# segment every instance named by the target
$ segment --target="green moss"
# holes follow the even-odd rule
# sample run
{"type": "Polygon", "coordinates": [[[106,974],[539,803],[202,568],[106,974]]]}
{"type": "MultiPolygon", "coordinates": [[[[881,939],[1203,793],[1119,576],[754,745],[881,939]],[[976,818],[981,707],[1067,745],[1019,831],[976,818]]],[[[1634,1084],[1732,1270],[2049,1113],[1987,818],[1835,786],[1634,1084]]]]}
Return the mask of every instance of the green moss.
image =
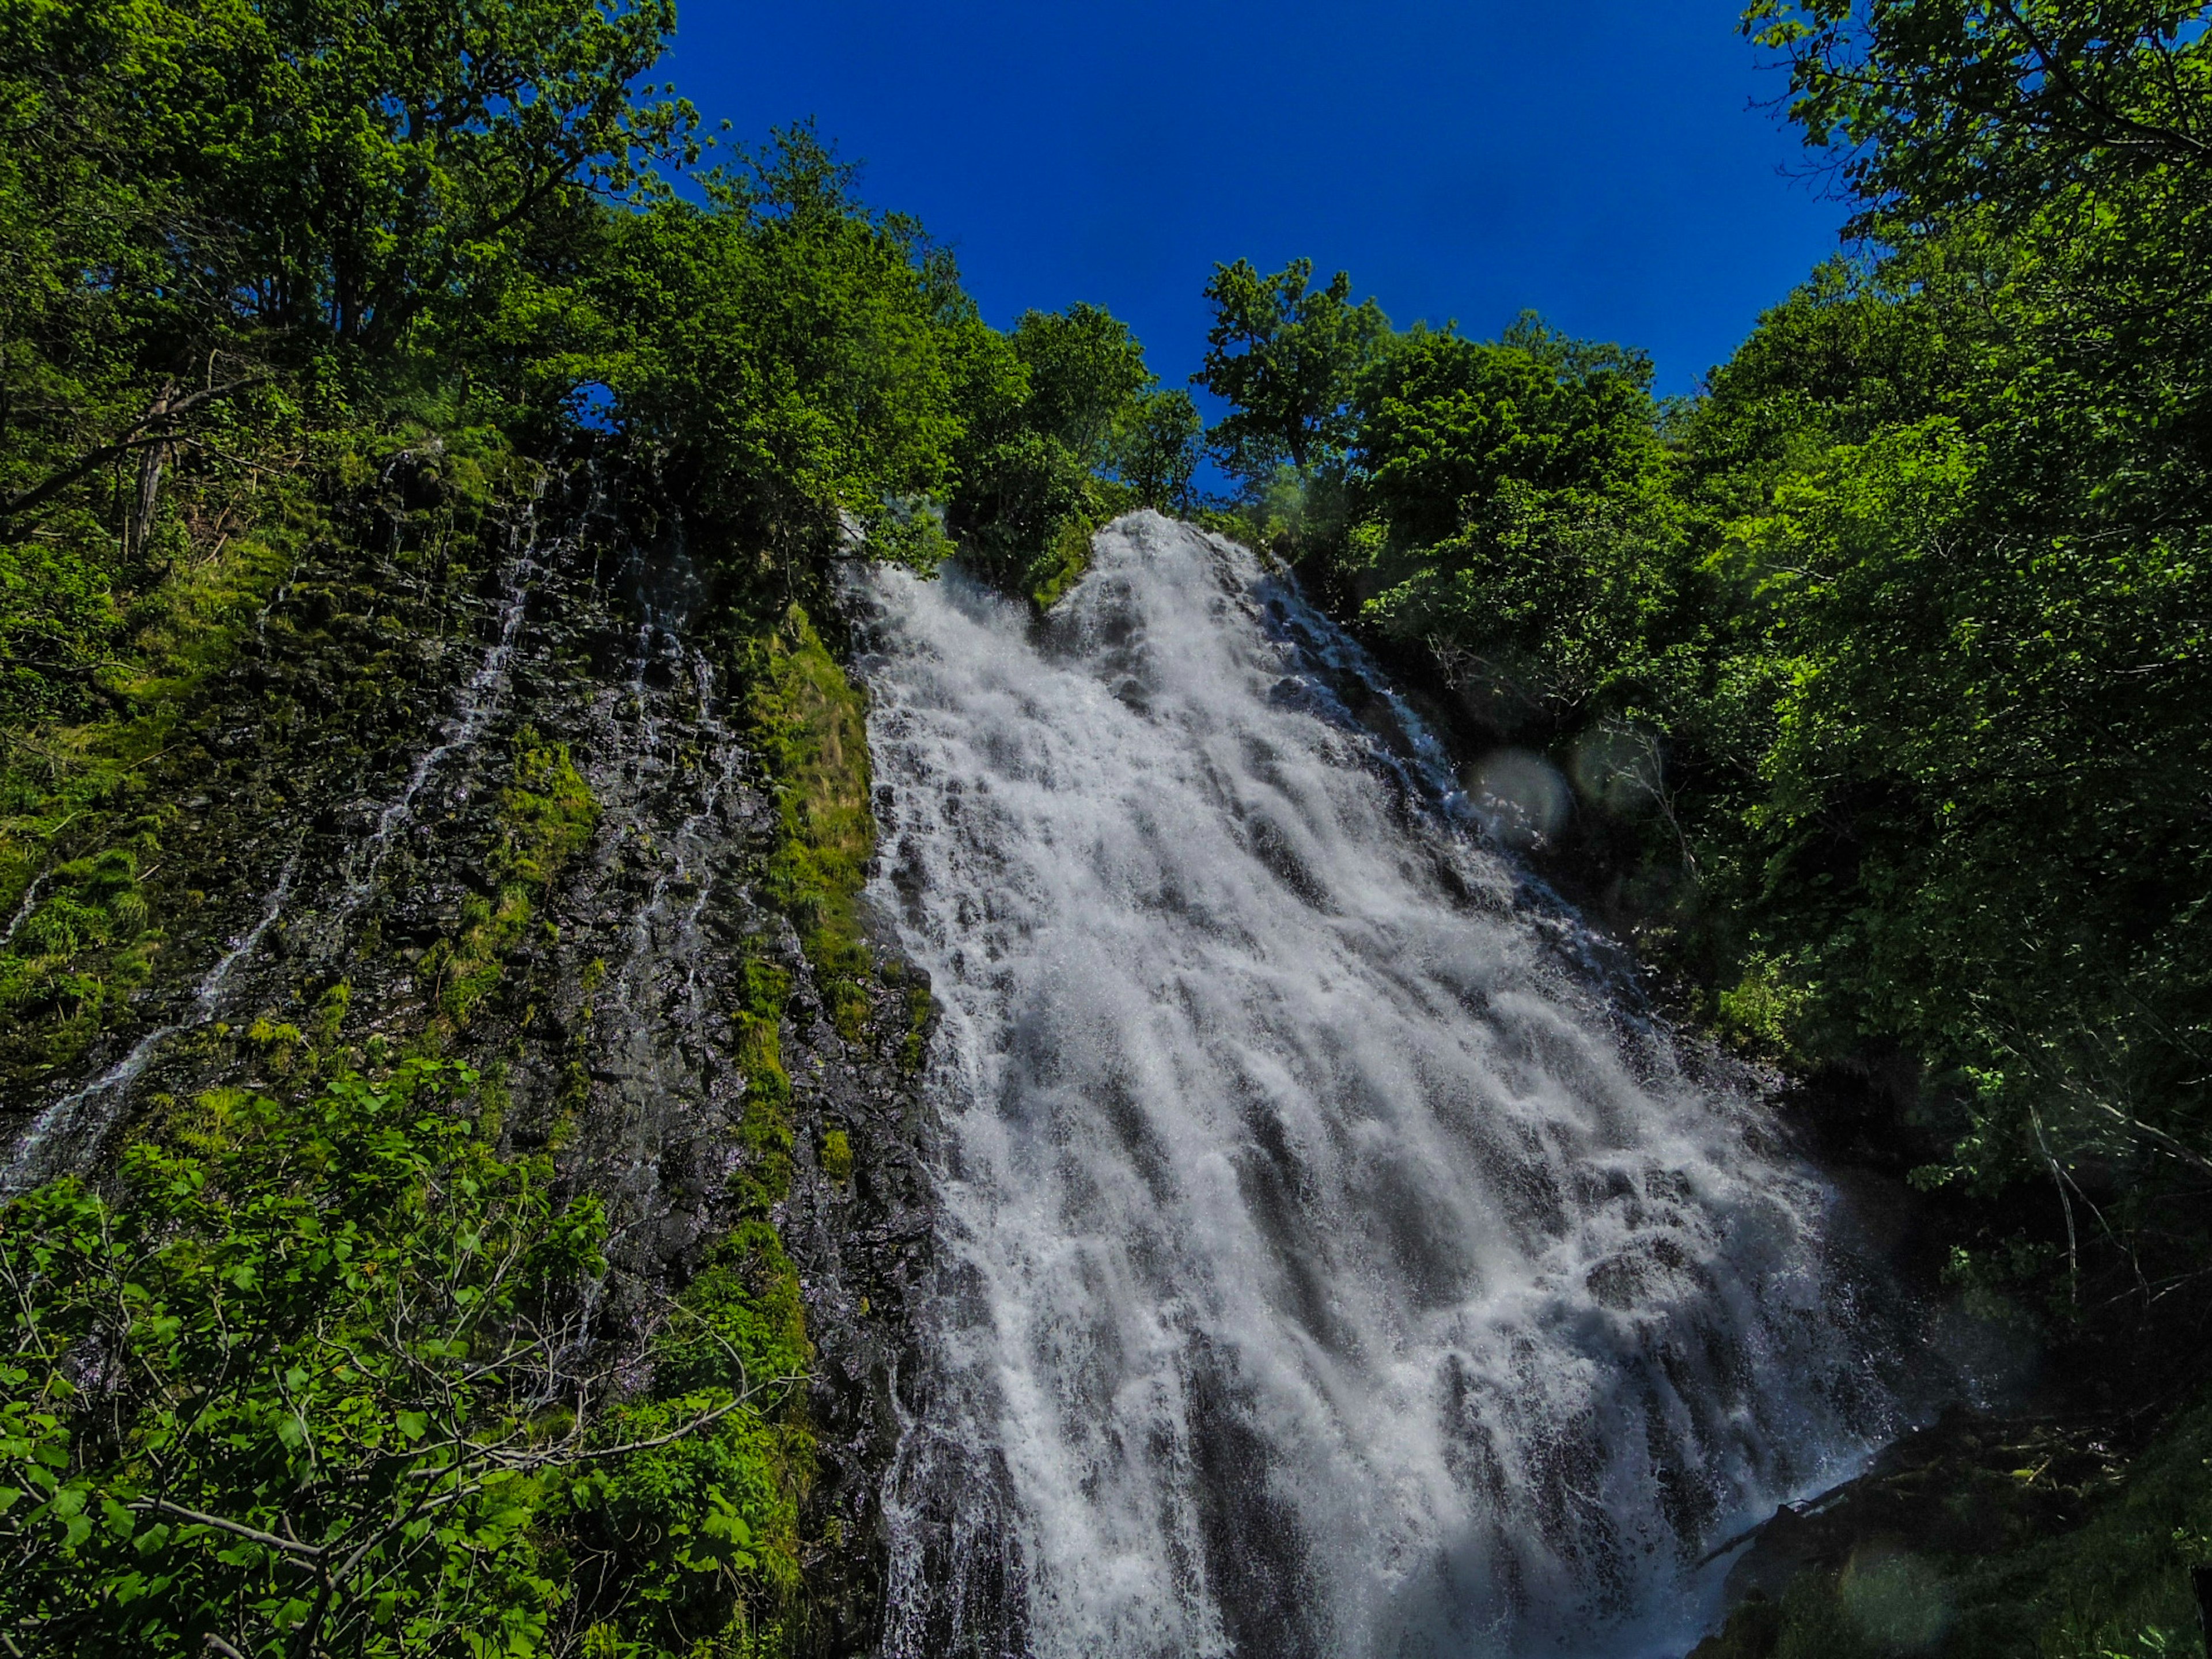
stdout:
{"type": "Polygon", "coordinates": [[[907,1024],[897,1056],[902,1072],[909,1078],[918,1076],[927,1060],[929,1039],[937,1011],[933,996],[922,985],[909,986],[906,995],[907,1024]]]}
{"type": "Polygon", "coordinates": [[[714,1632],[695,1652],[764,1655],[785,1651],[785,1626],[803,1580],[799,1507],[815,1476],[816,1443],[800,1410],[813,1354],[806,1337],[799,1277],[766,1212],[788,1188],[792,1139],[789,1082],[781,1060],[775,1017],[790,989],[787,975],[757,959],[746,964],[747,1008],[738,1013],[738,1060],[747,1076],[744,1167],[734,1180],[747,1214],[721,1240],[674,1304],[653,1346],[652,1396],[625,1407],[611,1433],[643,1441],[731,1393],[747,1397],[748,1408],[724,1418],[708,1432],[641,1454],[593,1491],[583,1515],[586,1548],[611,1556],[630,1604],[616,1629],[665,1628],[714,1632]]]}
{"type": "Polygon", "coordinates": [[[599,805],[575,765],[566,744],[546,744],[533,730],[526,730],[519,735],[512,781],[502,794],[500,814],[501,845],[494,862],[503,884],[543,888],[567,860],[588,842],[599,820],[599,805]]]}
{"type": "Polygon", "coordinates": [[[15,1032],[32,1065],[64,1066],[77,1058],[102,1029],[112,985],[127,989],[149,979],[161,941],[142,880],[140,854],[160,845],[151,832],[141,832],[122,845],[53,867],[37,895],[18,896],[33,902],[7,948],[0,951],[0,1012],[12,1015],[15,1032]]]}
{"type": "Polygon", "coordinates": [[[498,818],[500,840],[489,864],[498,885],[495,900],[474,895],[462,905],[458,933],[441,955],[439,1006],[456,1028],[462,1026],[504,977],[503,957],[522,939],[532,918],[533,896],[541,893],[568,858],[587,843],[598,823],[599,805],[564,744],[549,744],[527,728],[518,736],[512,780],[501,797],[498,818]]]}
{"type": "Polygon", "coordinates": [[[792,1170],[791,1152],[793,1142],[791,1085],[781,1059],[778,1020],[743,1012],[735,1017],[738,1034],[735,1058],[747,1081],[744,1110],[739,1127],[740,1141],[746,1158],[733,1183],[750,1212],[764,1215],[787,1194],[792,1170]]]}
{"type": "Polygon", "coordinates": [[[859,1040],[866,1030],[871,1006],[864,984],[873,966],[859,924],[859,898],[875,845],[876,828],[871,808],[865,699],[823,643],[804,610],[793,605],[779,627],[755,643],[747,708],[752,734],[775,775],[779,829],[768,870],[768,890],[797,928],[836,1027],[850,1040],[859,1040]]]}
{"type": "Polygon", "coordinates": [[[850,1182],[854,1169],[854,1155],[849,1136],[844,1129],[833,1127],[824,1133],[820,1154],[821,1168],[832,1182],[842,1187],[850,1182]]]}
{"type": "Polygon", "coordinates": [[[1041,609],[1049,609],[1089,570],[1092,542],[1097,526],[1086,519],[1077,517],[1061,521],[1046,549],[1029,567],[1030,598],[1041,609]]]}
{"type": "Polygon", "coordinates": [[[325,988],[316,1002],[312,1032],[319,1046],[327,1048],[335,1046],[340,1039],[349,1009],[353,993],[350,982],[340,981],[325,988]]]}

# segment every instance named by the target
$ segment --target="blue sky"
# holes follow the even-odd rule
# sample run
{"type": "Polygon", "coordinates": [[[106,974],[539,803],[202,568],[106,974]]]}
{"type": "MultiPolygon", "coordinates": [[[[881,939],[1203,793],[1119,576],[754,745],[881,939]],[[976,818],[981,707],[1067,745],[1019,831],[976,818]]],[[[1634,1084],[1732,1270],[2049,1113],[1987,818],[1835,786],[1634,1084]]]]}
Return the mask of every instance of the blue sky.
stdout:
{"type": "Polygon", "coordinates": [[[1102,303],[1133,325],[1162,377],[1178,384],[1199,365],[1208,313],[1200,293],[1214,262],[1248,256],[1267,270],[1305,254],[1325,273],[1342,267],[1401,324],[1456,319],[1466,332],[1489,337],[1528,307],[1571,332],[1644,346],[1656,357],[1662,392],[1688,392],[1834,244],[1842,208],[1781,170],[1800,155],[1788,131],[1752,103],[1781,89],[1734,28],[1739,0],[1597,0],[1581,5],[1388,0],[1328,7],[1289,0],[1133,0],[1115,5],[687,0],[667,70],[712,121],[727,118],[744,138],[811,114],[848,158],[864,161],[863,191],[874,204],[912,213],[955,252],[988,319],[1005,326],[1024,308],[1102,303]]]}

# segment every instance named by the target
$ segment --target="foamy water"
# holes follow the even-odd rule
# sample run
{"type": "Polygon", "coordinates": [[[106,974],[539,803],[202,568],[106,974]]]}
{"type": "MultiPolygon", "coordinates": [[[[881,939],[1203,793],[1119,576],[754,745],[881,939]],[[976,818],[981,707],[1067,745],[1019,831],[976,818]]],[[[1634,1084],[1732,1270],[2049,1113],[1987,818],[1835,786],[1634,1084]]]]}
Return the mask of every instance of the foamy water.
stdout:
{"type": "Polygon", "coordinates": [[[885,1652],[1062,1656],[1624,1654],[1687,1643],[1711,1601],[1693,1564],[1710,1545],[1846,1465],[1892,1424],[1826,1241],[1833,1194],[1778,1146],[1763,1107],[1624,1005],[1597,966],[1601,944],[1488,842],[1435,741],[1352,643],[1246,551],[1149,514],[1103,532],[1092,571],[1046,623],[963,577],[869,576],[872,753],[884,800],[884,857],[873,895],[945,1005],[930,1085],[943,1127],[939,1284],[893,1499],[892,1620],[885,1652]]]}

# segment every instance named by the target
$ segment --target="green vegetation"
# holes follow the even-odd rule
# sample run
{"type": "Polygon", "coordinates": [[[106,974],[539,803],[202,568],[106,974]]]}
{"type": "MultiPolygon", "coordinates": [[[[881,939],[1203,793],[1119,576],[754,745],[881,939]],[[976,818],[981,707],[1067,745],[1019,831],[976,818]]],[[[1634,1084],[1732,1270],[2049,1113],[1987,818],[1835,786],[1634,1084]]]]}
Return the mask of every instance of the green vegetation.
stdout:
{"type": "Polygon", "coordinates": [[[872,968],[857,909],[877,835],[872,807],[864,697],[830,653],[805,611],[793,605],[779,628],[757,641],[748,707],[750,736],[775,776],[779,833],[768,865],[768,891],[794,923],[836,1024],[847,1037],[858,1040],[869,1008],[864,983],[872,968]]]}
{"type": "Polygon", "coordinates": [[[447,1063],[415,1060],[375,1082],[350,1073],[294,1102],[220,1091],[129,1152],[112,1194],[64,1180],[14,1204],[0,1220],[0,1268],[16,1311],[0,1378],[0,1546],[8,1553],[0,1618],[19,1650],[69,1654],[538,1653],[561,1632],[595,1631],[605,1651],[752,1651],[797,1581],[795,1500],[805,1460],[767,1407],[804,1375],[795,1290],[757,1296],[753,1246],[741,1237],[659,1316],[653,1389],[641,1398],[585,1363],[590,1285],[606,1274],[605,1220],[595,1200],[556,1200],[550,1162],[496,1158],[469,1119],[474,1074],[447,1063]]]}
{"type": "Polygon", "coordinates": [[[501,796],[499,815],[500,840],[489,872],[495,887],[491,896],[476,895],[464,902],[458,934],[425,956],[422,971],[438,975],[440,1009],[455,1027],[465,1025],[471,1012],[503,978],[505,955],[522,937],[532,915],[532,896],[545,888],[567,859],[587,842],[598,822],[599,806],[564,745],[546,745],[534,732],[526,731],[518,738],[513,781],[501,796]]]}
{"type": "Polygon", "coordinates": [[[854,1155],[848,1133],[842,1128],[832,1128],[824,1133],[820,1155],[821,1167],[832,1182],[842,1187],[850,1182],[854,1165],[854,1155]]]}
{"type": "Polygon", "coordinates": [[[1283,467],[1297,475],[1328,473],[1341,464],[1355,426],[1346,407],[1349,387],[1388,339],[1389,323],[1374,301],[1352,305],[1349,276],[1340,271],[1324,289],[1311,287],[1311,261],[1296,260],[1282,271],[1264,277],[1246,260],[1218,268],[1205,293],[1216,313],[1201,377],[1209,390],[1231,403],[1233,411],[1208,433],[1209,447],[1222,466],[1249,487],[1268,482],[1283,467]]]}
{"type": "Polygon", "coordinates": [[[949,522],[968,558],[995,580],[1048,607],[1087,568],[1091,535],[1109,520],[1139,505],[1170,508],[1189,505],[1201,420],[1188,392],[1160,388],[1127,326],[1099,307],[1079,304],[1061,313],[1026,313],[1007,342],[1008,355],[992,393],[977,400],[962,460],[963,488],[952,502],[949,522]]]}

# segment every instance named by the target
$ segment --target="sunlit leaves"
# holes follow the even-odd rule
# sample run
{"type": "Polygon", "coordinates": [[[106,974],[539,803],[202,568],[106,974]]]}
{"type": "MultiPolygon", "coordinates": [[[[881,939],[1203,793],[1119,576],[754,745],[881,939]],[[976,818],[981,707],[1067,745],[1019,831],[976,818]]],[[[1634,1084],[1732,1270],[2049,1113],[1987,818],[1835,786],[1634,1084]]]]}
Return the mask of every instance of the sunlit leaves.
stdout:
{"type": "Polygon", "coordinates": [[[1250,485],[1263,482],[1282,464],[1298,471],[1340,461],[1353,441],[1354,425],[1349,405],[1355,378],[1382,350],[1389,333],[1389,322],[1373,299],[1355,305],[1349,276],[1340,270],[1323,287],[1312,286],[1313,263],[1304,258],[1267,276],[1242,259],[1218,266],[1205,291],[1214,313],[1200,380],[1210,392],[1231,404],[1232,411],[1209,431],[1208,444],[1223,468],[1250,485]]]}
{"type": "MultiPolygon", "coordinates": [[[[543,1164],[495,1158],[462,1109],[471,1079],[459,1068],[414,1060],[381,1083],[347,1075],[310,1102],[234,1101],[202,1153],[141,1144],[129,1153],[117,1202],[65,1180],[0,1212],[0,1271],[16,1310],[9,1361],[0,1374],[0,1619],[47,1651],[198,1654],[210,1632],[245,1652],[279,1651],[292,1639],[313,1651],[525,1654],[538,1651],[565,1591],[554,1573],[562,1535],[621,1478],[637,1411],[649,1412],[659,1456],[675,1455],[691,1435],[774,1437],[739,1406],[755,1392],[743,1369],[718,1393],[610,1412],[606,1378],[591,1369],[586,1286],[603,1273],[604,1218],[593,1200],[556,1201],[543,1164]]],[[[742,1547],[789,1511],[773,1468],[722,1459],[719,1486],[665,1487],[653,1525],[702,1534],[719,1568],[722,1619],[759,1562],[742,1547]]]]}

